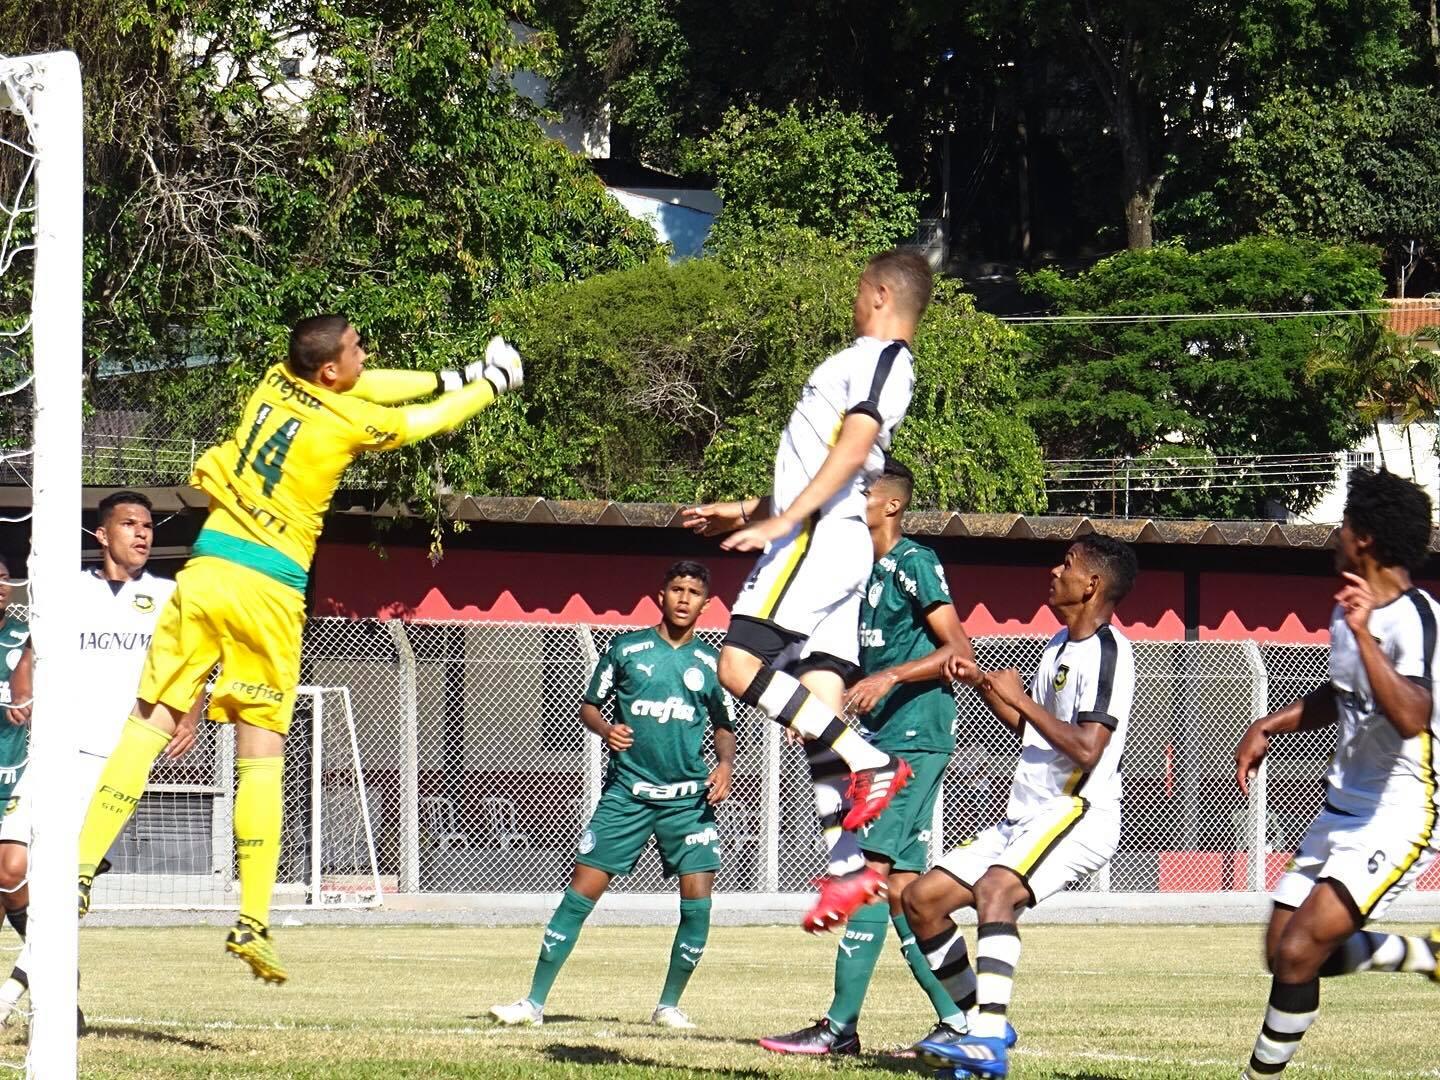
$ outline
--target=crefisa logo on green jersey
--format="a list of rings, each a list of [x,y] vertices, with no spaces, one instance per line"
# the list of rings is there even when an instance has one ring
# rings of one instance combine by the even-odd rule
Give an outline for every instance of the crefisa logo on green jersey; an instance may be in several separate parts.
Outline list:
[[[632,716],[650,717],[662,725],[673,719],[680,721],[692,721],[695,717],[695,707],[687,704],[679,697],[672,696],[661,702],[640,699],[632,702],[629,710]]]

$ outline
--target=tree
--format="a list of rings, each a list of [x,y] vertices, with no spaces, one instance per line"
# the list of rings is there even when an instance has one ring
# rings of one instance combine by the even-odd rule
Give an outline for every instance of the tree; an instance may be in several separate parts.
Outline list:
[[[1350,446],[1364,426],[1346,392],[1332,376],[1307,377],[1307,368],[1334,316],[1295,318],[1227,318],[1124,322],[1077,321],[1036,326],[1027,332],[1033,346],[1027,367],[1029,399],[1026,414],[1050,458],[1141,458],[1178,448],[1213,456],[1328,453]],[[1351,310],[1377,307],[1383,286],[1374,249],[1253,237],[1238,243],[1192,253],[1175,244],[1119,254],[1070,279],[1050,270],[1028,276],[1026,286],[1049,301],[1060,315],[1124,316]],[[1257,487],[1216,487],[1190,496],[1191,511],[1226,516],[1257,514],[1268,497],[1302,510],[1317,493],[1301,483],[1298,470],[1276,472]],[[1154,513],[1174,512],[1163,491],[1150,504]]]
[[[463,364],[494,331],[494,302],[536,285],[641,262],[657,250],[652,233],[613,202],[586,164],[540,133],[533,108],[511,88],[506,74],[521,64],[544,64],[543,44],[520,44],[502,12],[484,0],[181,0],[37,5],[13,0],[1,5],[7,53],[76,44],[87,76],[86,353],[93,403],[151,417],[142,435],[210,440],[238,409],[240,390],[281,353],[287,328],[301,314],[341,309],[380,349],[376,361],[416,367]],[[433,447],[380,458],[371,475],[412,497],[434,494]],[[294,56],[316,58],[302,78],[287,77]],[[136,369],[146,374],[98,379],[104,373]]]
[[[801,110],[792,104],[780,113],[757,108],[728,111],[717,129],[701,140],[689,163],[714,176],[724,207],[714,225],[713,240],[719,244],[732,233],[784,224],[799,225],[862,251],[879,251],[915,233],[917,195],[901,191],[895,157],[880,139],[881,126],[866,117],[834,108]]]
[[[811,368],[851,339],[851,300],[862,262],[854,253],[801,228],[783,227],[768,234],[752,233],[729,241],[711,256],[670,266],[661,262],[540,289],[502,307],[535,374],[522,400],[500,403],[498,423],[474,429],[443,463],[447,475],[468,490],[686,502],[768,491],[779,435]],[[1035,438],[1019,417],[1019,336],[990,317],[977,314],[957,285],[943,284],[917,338],[917,388],[909,416],[900,427],[893,450],[917,472],[919,505],[978,510],[1038,510],[1041,466]]]

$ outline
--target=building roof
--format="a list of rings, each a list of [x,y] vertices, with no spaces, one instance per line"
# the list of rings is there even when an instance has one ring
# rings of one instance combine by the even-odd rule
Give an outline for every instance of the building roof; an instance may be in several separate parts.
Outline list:
[[[1440,298],[1423,298],[1419,299],[1398,299],[1385,301],[1388,309],[1384,320],[1389,329],[1398,334],[1409,336],[1428,329],[1432,331],[1440,327]]]
[[[1137,544],[1194,545],[1316,549],[1335,547],[1339,525],[1265,521],[1133,519],[1099,517],[969,513],[919,510],[906,513],[903,530],[911,535],[1003,540],[1067,541],[1092,531]],[[533,525],[594,526],[640,528],[680,528],[684,505],[668,503],[627,503],[604,500],[560,500],[531,497],[483,497],[451,495],[442,499],[448,516],[457,521]],[[333,502],[332,512],[343,515],[392,518],[416,516],[408,507],[381,501],[374,492],[340,491]],[[130,488],[147,494],[159,513],[207,509],[209,500],[200,490],[187,486]],[[28,506],[30,493],[27,488],[0,486],[0,507]],[[84,489],[83,508],[93,511],[102,498],[119,488],[89,487]],[[1440,554],[1440,527],[1431,534],[1430,551]]]

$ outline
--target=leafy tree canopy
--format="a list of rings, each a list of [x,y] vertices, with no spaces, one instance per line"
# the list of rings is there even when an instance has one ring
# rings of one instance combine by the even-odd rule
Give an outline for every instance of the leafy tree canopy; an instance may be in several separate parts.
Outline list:
[[[1054,323],[1030,328],[1026,413],[1049,458],[1128,457],[1174,454],[1219,456],[1335,452],[1352,444],[1364,426],[1352,400],[1334,378],[1310,377],[1309,364],[1334,316],[1296,318]],[[1113,256],[1072,278],[1048,270],[1028,276],[1027,287],[1049,300],[1060,314],[1128,315],[1158,312],[1188,314],[1257,311],[1285,312],[1369,309],[1377,306],[1383,286],[1374,249],[1268,238],[1255,238],[1195,253],[1174,244]],[[1183,508],[1162,491],[1136,500],[1133,511],[1254,517],[1268,497],[1300,510],[1317,494],[1284,472],[1188,492]]]

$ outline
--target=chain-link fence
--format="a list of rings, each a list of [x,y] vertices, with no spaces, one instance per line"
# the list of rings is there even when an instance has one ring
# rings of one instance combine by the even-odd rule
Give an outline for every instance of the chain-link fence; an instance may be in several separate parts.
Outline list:
[[[589,672],[620,626],[313,619],[307,629],[303,678],[308,685],[340,689],[300,697],[285,778],[288,816],[280,902],[371,901],[377,886],[387,893],[537,893],[561,889],[569,878],[577,840],[600,793],[607,750],[578,722],[578,706]],[[1278,740],[1249,801],[1235,787],[1231,754],[1248,721],[1319,686],[1328,673],[1326,648],[1237,642],[1136,642],[1137,688],[1125,759],[1124,824],[1120,849],[1109,867],[1078,888],[1136,893],[1254,891],[1272,885],[1323,799],[1323,772],[1334,741],[1333,729]],[[229,835],[233,756],[227,732],[206,724],[202,744],[188,758],[161,770],[117,849],[116,872],[96,902],[150,905],[233,904],[233,838]],[[718,889],[755,893],[802,892],[824,864],[805,761],[774,724],[741,706],[733,793],[718,813],[725,858]],[[930,835],[935,855],[1002,816],[1019,744],[968,689],[956,695],[957,744]],[[1045,643],[1040,637],[996,637],[975,642],[982,665],[1033,673]],[[666,888],[653,847],[615,891],[652,892]],[[1419,888],[1440,888],[1440,876],[1428,875]],[[317,703],[323,715],[321,737],[315,738]]]

